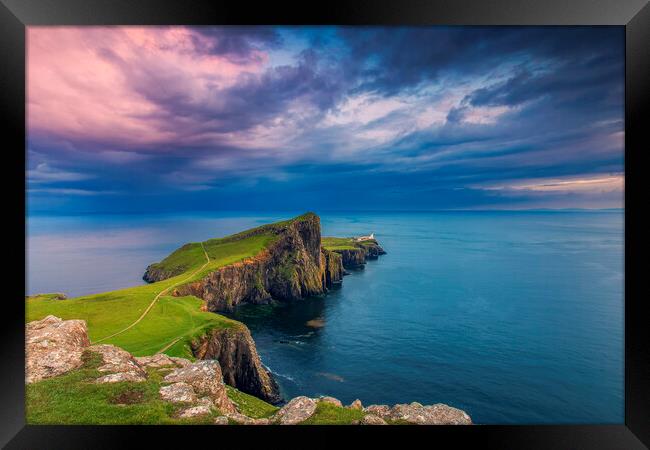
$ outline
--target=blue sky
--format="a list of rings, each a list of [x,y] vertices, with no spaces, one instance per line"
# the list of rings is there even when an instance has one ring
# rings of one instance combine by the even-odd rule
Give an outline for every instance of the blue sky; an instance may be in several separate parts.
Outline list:
[[[619,208],[623,206],[624,175],[624,29],[620,27],[189,27],[29,27],[27,37],[27,88],[28,100],[27,197],[29,213],[67,214],[241,210],[377,210]]]

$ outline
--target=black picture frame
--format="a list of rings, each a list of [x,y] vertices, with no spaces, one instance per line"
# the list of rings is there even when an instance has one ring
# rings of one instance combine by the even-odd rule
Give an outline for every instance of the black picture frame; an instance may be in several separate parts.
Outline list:
[[[644,213],[643,156],[650,148],[648,129],[650,82],[650,6],[646,0],[492,0],[488,2],[480,0],[365,0],[296,4],[273,2],[254,3],[226,1],[106,0],[0,0],[0,95],[2,99],[2,134],[6,144],[4,178],[7,182],[5,202],[12,201],[5,216],[5,241],[17,247],[11,254],[11,276],[7,277],[5,287],[11,288],[3,303],[6,313],[1,329],[3,351],[1,376],[0,444],[9,448],[110,448],[134,446],[136,438],[146,437],[150,446],[156,441],[170,444],[176,436],[189,444],[197,439],[216,440],[218,431],[219,446],[227,438],[242,443],[255,437],[284,446],[316,443],[320,436],[336,446],[335,434],[346,433],[340,442],[347,444],[357,438],[366,442],[398,434],[407,442],[453,443],[454,447],[466,445],[504,449],[641,449],[650,445],[650,363],[647,302],[643,264],[646,246],[641,242],[648,228]],[[626,28],[625,159],[625,423],[620,425],[588,425],[421,427],[194,427],[190,431],[186,427],[46,426],[24,425],[24,312],[18,280],[25,277],[24,252],[19,236],[25,237],[25,154],[17,150],[25,145],[25,27],[31,25],[92,25],[226,24],[449,25],[618,25]]]

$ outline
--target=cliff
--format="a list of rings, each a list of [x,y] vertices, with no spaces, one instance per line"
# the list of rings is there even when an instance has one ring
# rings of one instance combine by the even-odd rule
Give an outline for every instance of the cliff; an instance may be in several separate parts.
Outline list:
[[[320,219],[314,213],[308,213],[295,219],[277,224],[263,231],[273,233],[273,237],[262,251],[252,257],[215,269],[201,279],[176,288],[172,294],[178,296],[193,295],[204,300],[209,311],[229,311],[242,302],[255,304],[268,303],[271,299],[280,300],[294,300],[324,293],[333,285],[341,281],[343,273],[343,261],[342,256],[321,247]],[[261,233],[260,228],[241,234],[242,240],[254,232]]]
[[[281,400],[278,386],[273,378],[263,365],[256,350],[255,344],[247,327],[242,325],[236,327],[210,330],[207,335],[192,343],[192,351],[197,359],[208,360],[218,360],[220,365],[225,383],[244,392],[255,396],[273,404],[278,404]]]
[[[345,269],[353,269],[363,266],[370,259],[376,259],[381,255],[387,254],[383,248],[379,245],[377,241],[373,239],[358,242],[353,238],[335,238],[329,237],[322,239],[324,249],[341,255],[342,260],[342,264]]]

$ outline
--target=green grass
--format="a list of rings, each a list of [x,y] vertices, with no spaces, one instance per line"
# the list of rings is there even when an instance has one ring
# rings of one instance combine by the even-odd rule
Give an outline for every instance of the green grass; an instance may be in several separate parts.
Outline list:
[[[139,383],[127,382],[96,384],[92,381],[102,375],[96,368],[102,363],[99,355],[88,351],[84,355],[86,361],[81,368],[63,375],[26,385],[26,419],[29,424],[203,424],[211,424],[219,412],[215,411],[210,416],[188,419],[180,419],[173,417],[181,407],[161,400],[158,392],[161,385],[162,376],[157,370],[149,370],[149,380]]]
[[[209,265],[191,280],[199,279],[219,267],[237,262],[256,255],[278,238],[278,233],[292,223],[316,217],[314,213],[307,213],[300,216],[284,221],[264,225],[221,238],[217,238],[204,241],[203,245],[211,260]],[[201,243],[189,243],[182,246],[160,262],[152,264],[152,267],[173,275],[185,273],[202,266],[206,262]]]
[[[321,239],[322,245],[325,249],[333,251],[338,250],[349,250],[358,248],[357,243],[351,238],[324,237]]]
[[[175,275],[180,274],[201,266],[205,261],[204,253],[200,243],[188,243],[174,251],[161,262],[152,264],[152,267]]]
[[[340,407],[334,405],[330,403],[322,402],[318,402],[315,413],[308,419],[300,423],[302,425],[341,425],[352,424],[353,421],[362,419],[365,414],[362,410]]]
[[[258,398],[240,391],[235,388],[230,386],[226,386],[228,396],[237,406],[240,412],[245,415],[252,418],[267,418],[273,415],[279,408],[276,407]]]

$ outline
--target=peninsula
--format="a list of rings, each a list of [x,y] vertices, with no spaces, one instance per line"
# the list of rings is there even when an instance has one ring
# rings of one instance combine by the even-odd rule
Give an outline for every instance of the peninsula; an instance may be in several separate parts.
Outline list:
[[[444,405],[424,406],[416,403],[393,406],[379,405],[363,408],[359,400],[346,408],[334,398],[315,399],[297,397],[278,409],[282,399],[276,382],[261,362],[248,328],[243,324],[219,314],[242,304],[262,304],[274,301],[293,301],[323,294],[341,281],[346,272],[386,253],[372,235],[359,238],[321,238],[320,219],[312,212],[289,220],[265,225],[222,238],[184,245],[159,262],[149,265],[143,278],[151,284],[71,299],[44,295],[26,298],[27,342],[27,414],[29,423],[254,423],[409,423],[409,417],[419,417],[415,423],[472,423],[464,412]]]

